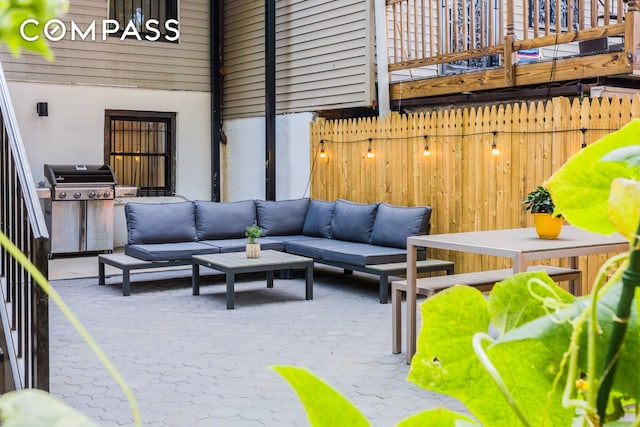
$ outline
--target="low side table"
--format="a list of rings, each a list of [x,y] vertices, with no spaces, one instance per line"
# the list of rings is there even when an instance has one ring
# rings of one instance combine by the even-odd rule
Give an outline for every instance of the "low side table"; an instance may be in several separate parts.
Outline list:
[[[202,266],[226,273],[226,295],[227,309],[233,309],[235,305],[235,275],[239,273],[266,272],[267,278],[267,288],[273,288],[274,271],[290,269],[305,269],[306,287],[306,300],[313,300],[313,259],[273,250],[261,251],[261,256],[255,259],[247,258],[245,252],[222,253],[218,254],[198,255],[192,257],[192,295],[199,295],[199,270]]]

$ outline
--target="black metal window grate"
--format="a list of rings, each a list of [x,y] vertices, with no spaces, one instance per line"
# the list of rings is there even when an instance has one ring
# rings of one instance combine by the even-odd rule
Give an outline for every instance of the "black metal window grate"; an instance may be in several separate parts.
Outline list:
[[[111,166],[116,176],[118,185],[134,186],[139,188],[138,194],[142,196],[171,195],[175,193],[175,113],[166,113],[107,111],[105,121],[105,162]]]
[[[147,38],[157,39],[163,41],[178,41],[173,37],[177,35],[174,31],[168,30],[166,25],[168,20],[178,20],[178,0],[109,0],[109,18],[118,22],[120,30],[110,35],[120,37],[131,21],[142,39]],[[159,31],[160,38],[157,38],[158,33],[155,31]],[[156,23],[150,22],[152,20],[158,21]],[[169,25],[175,29],[175,25]],[[131,34],[128,38],[134,38]]]

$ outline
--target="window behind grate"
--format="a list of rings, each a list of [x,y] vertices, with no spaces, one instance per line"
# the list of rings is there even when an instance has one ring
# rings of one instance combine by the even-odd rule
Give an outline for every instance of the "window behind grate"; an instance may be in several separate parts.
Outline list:
[[[134,186],[139,188],[138,194],[142,196],[171,195],[175,193],[175,113],[148,112],[113,110],[106,110],[105,115],[105,162],[111,166],[116,176],[118,185]]]
[[[119,26],[119,30],[111,35],[120,37],[131,21],[142,38],[147,38],[156,39],[164,41],[177,41],[176,35],[176,31],[167,29],[167,25],[172,28],[177,29],[178,11],[178,0],[109,0],[109,18],[118,22]],[[176,22],[167,24],[168,20],[175,20]],[[136,37],[129,35],[129,38]]]

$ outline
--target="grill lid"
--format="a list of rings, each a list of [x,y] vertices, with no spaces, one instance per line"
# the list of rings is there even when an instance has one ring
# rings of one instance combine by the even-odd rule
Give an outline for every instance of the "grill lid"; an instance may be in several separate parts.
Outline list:
[[[110,166],[105,164],[101,165],[87,165],[83,164],[63,165],[54,165],[44,164],[44,175],[52,186],[60,184],[79,184],[88,183],[92,184],[96,183],[112,185],[116,185],[116,178]]]

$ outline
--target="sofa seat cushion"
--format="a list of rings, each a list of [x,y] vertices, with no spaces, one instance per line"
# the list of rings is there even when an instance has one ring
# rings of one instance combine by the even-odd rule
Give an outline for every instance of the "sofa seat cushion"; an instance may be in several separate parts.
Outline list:
[[[364,204],[347,201],[339,198],[335,203],[334,213],[331,224],[331,238],[346,241],[362,243],[369,243],[371,233],[376,215],[378,204]]]
[[[322,238],[306,237],[308,238],[287,241],[285,247],[286,252],[311,258],[319,261],[322,257],[322,252],[327,249],[338,249],[354,244],[351,242]]]
[[[210,254],[219,252],[218,248],[210,245],[206,245],[198,242],[174,242],[176,243],[145,244],[125,245],[125,254],[137,258],[148,261],[160,261],[189,260],[194,255],[199,255]]]
[[[335,202],[331,202],[320,200],[311,200],[309,206],[304,223],[302,231],[304,235],[316,237],[320,237],[331,238],[331,224],[335,207]]]
[[[262,229],[262,234],[264,237],[273,236],[302,234],[303,227],[309,204],[309,198],[302,198],[300,199],[284,200],[278,201],[256,200],[258,224]]]
[[[245,251],[247,242],[247,238],[238,238],[240,239],[210,240],[201,241],[201,243],[213,246],[218,248],[220,253],[237,252]],[[257,238],[256,242],[260,244],[261,250],[272,250],[283,251],[285,247],[285,243],[283,241],[271,238]]]
[[[406,262],[406,250],[395,248],[359,243],[351,243],[340,248],[326,249],[322,250],[321,255],[321,261],[334,262],[357,266],[402,262]]]
[[[243,238],[245,235],[246,228],[256,222],[256,206],[255,199],[235,202],[221,202],[195,201],[196,223],[196,228],[198,240],[213,240]]]
[[[371,234],[370,244],[405,249],[407,237],[420,234],[428,234],[430,221],[431,207],[427,206],[417,207],[409,207],[395,206],[380,202],[376,215]]]
[[[195,222],[195,211],[194,202],[166,203],[144,203],[130,202],[125,204],[125,212],[128,235],[128,244],[147,244],[177,242],[195,242],[197,238]]]

